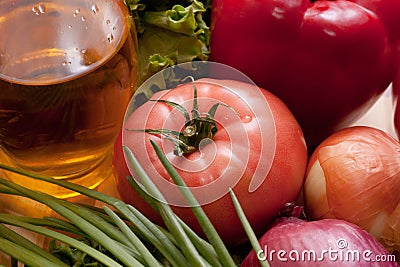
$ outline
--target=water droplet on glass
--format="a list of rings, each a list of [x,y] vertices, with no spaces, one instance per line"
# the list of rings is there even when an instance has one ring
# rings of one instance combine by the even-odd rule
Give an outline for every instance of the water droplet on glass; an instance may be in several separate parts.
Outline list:
[[[71,29],[72,29],[72,25],[68,25],[68,28]]]
[[[107,35],[107,39],[109,43],[112,43],[114,41],[114,37],[111,33]]]
[[[85,54],[87,50],[86,49],[82,49],[81,52],[83,54]]]
[[[249,115],[246,115],[241,117],[241,121],[244,123],[248,123],[252,121],[253,117]]]
[[[33,12],[37,15],[39,15],[39,11],[40,12],[37,6],[33,6],[32,8],[32,12]]]
[[[97,5],[95,4],[93,5],[92,5],[91,9],[94,15],[95,14],[96,15],[98,13],[99,9]]]
[[[115,26],[112,28],[113,30],[114,31],[118,28]]]
[[[61,64],[62,66],[66,66],[67,64],[66,60],[65,62],[64,60]]]
[[[81,18],[81,19],[83,22],[87,20],[86,19],[83,15]]]
[[[80,13],[80,9],[78,8],[76,9],[75,10],[75,14],[79,14]]]
[[[107,26],[108,25],[112,22],[108,19],[106,21]]]
[[[39,4],[38,8],[39,12],[43,14],[44,13],[46,12],[46,5],[44,4]]]

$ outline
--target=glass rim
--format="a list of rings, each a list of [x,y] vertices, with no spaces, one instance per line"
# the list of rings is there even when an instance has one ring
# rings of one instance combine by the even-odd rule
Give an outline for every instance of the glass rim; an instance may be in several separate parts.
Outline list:
[[[123,26],[121,30],[120,38],[113,40],[115,44],[112,49],[109,49],[107,53],[102,56],[99,60],[85,67],[84,70],[72,73],[61,77],[46,79],[38,79],[40,80],[19,78],[5,74],[0,71],[0,80],[13,84],[23,85],[28,86],[43,86],[54,85],[72,81],[80,78],[96,70],[108,62],[112,58],[113,58],[122,47],[126,41],[130,33],[133,21],[130,21],[131,16],[129,14],[128,9],[123,2],[111,1],[116,5],[120,7],[121,14],[124,21]],[[53,49],[57,50],[57,48],[47,48],[49,49]],[[1,54],[0,57],[1,60]]]

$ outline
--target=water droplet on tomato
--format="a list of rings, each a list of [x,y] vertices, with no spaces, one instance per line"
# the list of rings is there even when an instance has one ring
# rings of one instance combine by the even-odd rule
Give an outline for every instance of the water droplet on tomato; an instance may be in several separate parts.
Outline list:
[[[99,9],[97,5],[95,4],[93,5],[92,5],[91,9],[93,14],[96,15],[98,13]]]
[[[241,121],[244,123],[250,123],[253,119],[253,117],[249,115],[245,115],[241,117]]]
[[[76,9],[75,10],[73,14],[73,17],[76,18],[80,12],[80,9],[78,8]]]

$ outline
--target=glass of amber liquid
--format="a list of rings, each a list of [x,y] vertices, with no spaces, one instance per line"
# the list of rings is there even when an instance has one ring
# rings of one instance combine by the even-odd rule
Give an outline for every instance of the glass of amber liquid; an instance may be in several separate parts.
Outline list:
[[[127,8],[121,0],[53,0],[43,1],[21,0],[2,0],[0,6],[0,163],[30,172],[51,176],[57,179],[64,179],[91,188],[96,187],[112,174],[111,158],[113,145],[116,137],[121,129],[124,113],[136,87],[137,71],[137,55],[136,32]],[[75,195],[72,191],[5,171],[2,176],[33,189],[48,193],[63,198]]]

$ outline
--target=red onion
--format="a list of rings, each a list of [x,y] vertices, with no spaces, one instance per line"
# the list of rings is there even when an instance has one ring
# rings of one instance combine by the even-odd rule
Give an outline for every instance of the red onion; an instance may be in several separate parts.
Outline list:
[[[365,230],[354,224],[342,220],[334,219],[326,219],[308,222],[294,217],[278,219],[276,223],[261,237],[260,242],[262,250],[256,253],[253,250],[243,261],[241,267],[251,267],[260,266],[259,259],[268,261],[269,265],[273,267],[282,266],[300,267],[320,266],[399,266],[396,262],[395,256],[390,254],[376,239]]]

